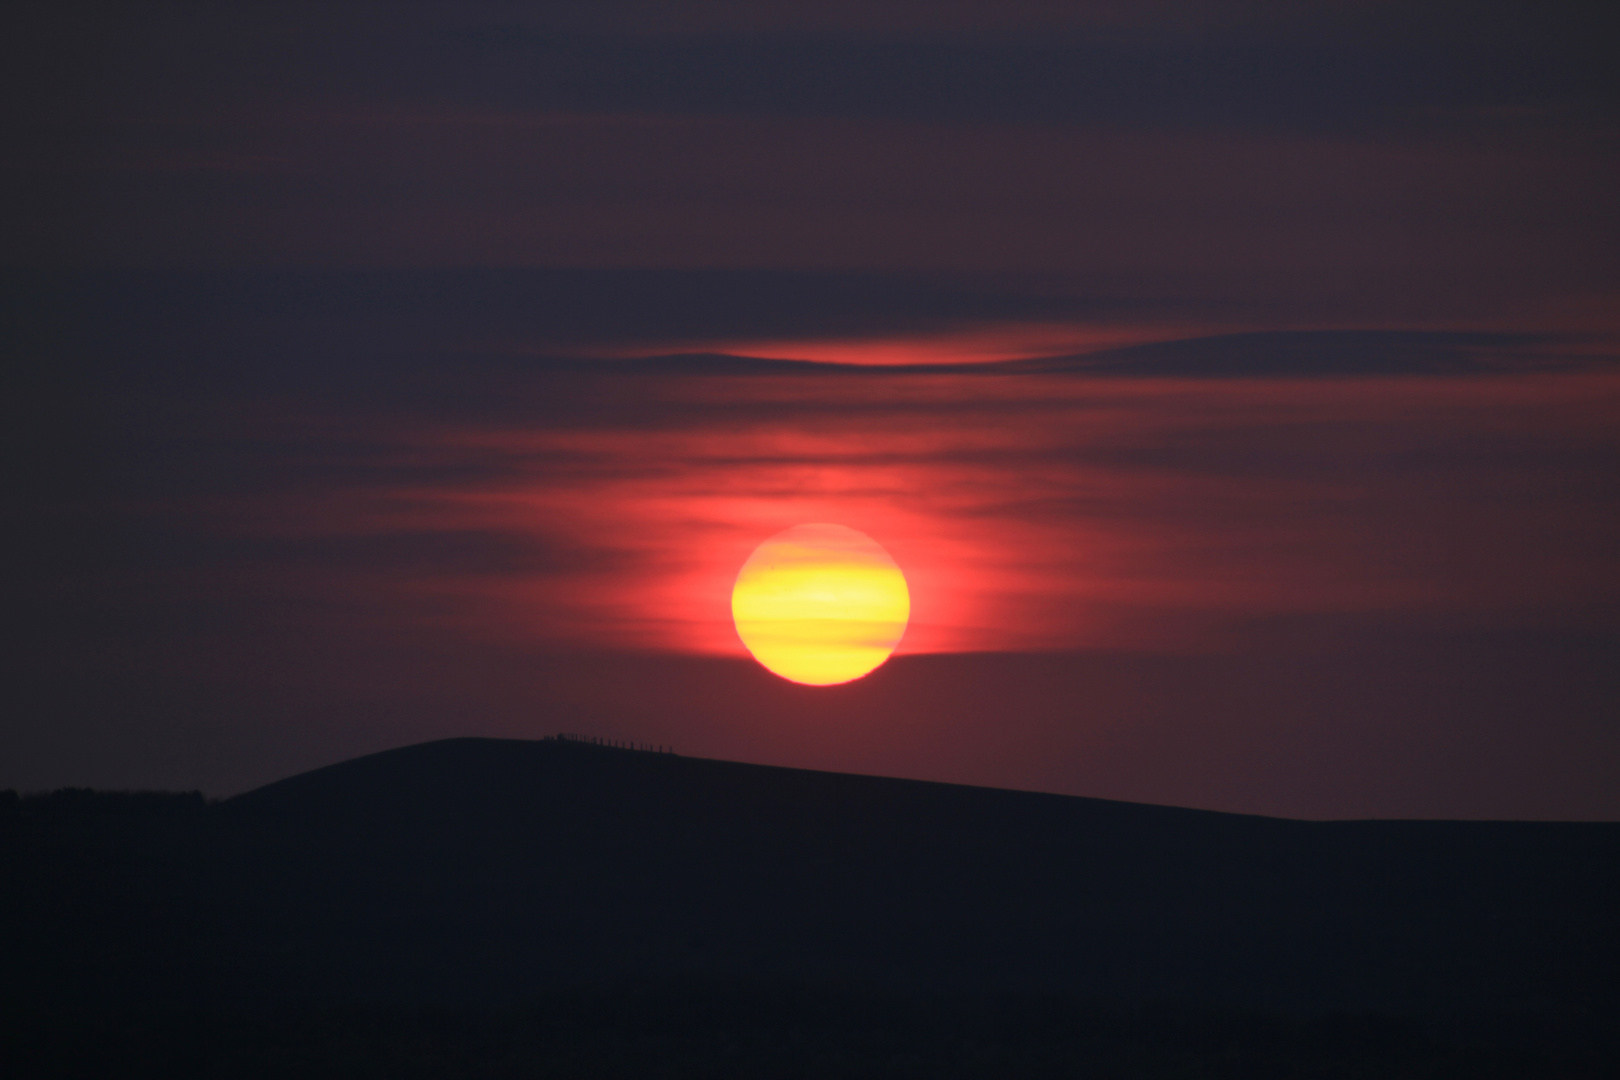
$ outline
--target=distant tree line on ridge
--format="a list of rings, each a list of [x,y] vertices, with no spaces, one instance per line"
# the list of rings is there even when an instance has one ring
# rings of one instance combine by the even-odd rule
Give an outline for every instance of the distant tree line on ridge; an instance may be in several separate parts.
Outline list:
[[[200,813],[213,803],[199,791],[176,792],[160,791],[103,791],[86,788],[64,788],[51,791],[22,793],[15,790],[0,790],[0,821],[49,820],[68,820],[101,817],[166,817]]]
[[[621,749],[655,753],[671,754],[675,753],[672,747],[663,745],[623,741],[571,733],[560,733],[556,735],[544,737],[541,741],[559,742],[613,749]]]

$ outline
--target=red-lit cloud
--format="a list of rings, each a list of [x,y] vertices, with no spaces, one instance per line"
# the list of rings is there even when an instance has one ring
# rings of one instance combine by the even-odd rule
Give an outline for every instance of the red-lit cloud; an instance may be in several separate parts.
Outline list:
[[[1053,322],[1039,323],[1025,321],[1010,323],[985,322],[927,333],[900,333],[847,337],[764,339],[674,339],[651,346],[653,350],[669,353],[724,353],[752,357],[865,366],[926,366],[967,364],[1088,353],[1111,348],[1187,337],[1198,328],[1157,324]],[[638,342],[634,349],[621,346],[595,350],[599,356],[645,356],[650,346]]]
[[[498,536],[536,551],[589,553],[578,558],[467,566],[450,558],[420,574],[327,568],[355,588],[383,590],[371,606],[430,601],[434,617],[477,637],[589,648],[743,656],[727,607],[733,575],[760,540],[795,523],[838,522],[868,533],[891,551],[912,585],[913,620],[900,652],[1214,649],[1254,622],[1295,616],[1380,615],[1436,624],[1563,623],[1620,602],[1610,568],[1616,529],[1611,491],[1620,379],[1601,374],[1309,380],[1153,380],[884,374],[626,380],[615,392],[645,398],[634,420],[530,428],[506,422],[373,431],[393,457],[453,473],[454,480],[274,497],[235,526],[292,536]]]

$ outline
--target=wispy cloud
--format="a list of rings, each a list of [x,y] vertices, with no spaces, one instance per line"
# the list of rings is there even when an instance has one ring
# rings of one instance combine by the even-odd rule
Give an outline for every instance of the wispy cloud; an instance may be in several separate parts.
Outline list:
[[[1590,372],[1470,377],[1139,379],[889,373],[845,376],[612,376],[614,408],[572,424],[514,423],[510,409],[486,421],[371,418],[348,432],[368,453],[275,491],[208,498],[215,526],[252,546],[255,564],[284,563],[326,591],[338,584],[379,613],[416,606],[476,637],[607,649],[741,655],[727,609],[731,579],[758,541],[794,523],[829,521],[866,531],[891,551],[913,584],[914,620],[901,652],[1231,648],[1250,624],[1276,617],[1358,615],[1437,625],[1581,625],[1620,606],[1612,575],[1614,476],[1620,475],[1620,377]]]

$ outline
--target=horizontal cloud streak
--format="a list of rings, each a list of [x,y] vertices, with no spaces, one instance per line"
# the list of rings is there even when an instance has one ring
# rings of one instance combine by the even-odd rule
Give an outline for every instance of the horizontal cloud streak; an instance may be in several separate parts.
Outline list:
[[[405,610],[483,638],[608,649],[739,655],[727,605],[732,577],[757,542],[791,524],[831,520],[869,533],[893,553],[913,584],[913,625],[901,652],[1129,649],[1196,651],[1232,647],[1257,621],[1350,614],[1432,626],[1585,627],[1608,625],[1620,608],[1613,576],[1620,378],[1603,373],[1213,380],[962,374],[923,372],[804,376],[597,375],[613,385],[614,405],[564,423],[521,422],[525,395],[592,394],[587,384],[509,381],[505,406],[480,420],[452,410],[437,421],[380,412],[287,424],[270,409],[219,438],[236,484],[177,487],[173,468],[155,466],[169,488],[143,512],[188,535],[189,560],[167,561],[190,589],[344,595],[363,618],[389,620]],[[273,447],[275,483],[243,483],[264,447]]]

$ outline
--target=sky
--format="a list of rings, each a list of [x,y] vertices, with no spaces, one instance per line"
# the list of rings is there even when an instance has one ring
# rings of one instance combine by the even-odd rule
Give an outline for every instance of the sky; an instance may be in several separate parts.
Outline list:
[[[665,745],[700,756],[1309,818],[1436,817],[1620,820],[1620,69],[1597,5],[1549,3],[590,2],[571,3],[27,4],[6,16],[0,230],[7,352],[24,360],[8,397],[15,675],[0,727],[0,787],[196,788],[222,796],[361,753],[454,734],[531,738],[563,731]],[[855,527],[889,550],[911,584],[912,622],[893,659],[863,680],[828,688],[787,684],[751,661],[730,620],[730,584],[757,543],[808,521]]]

